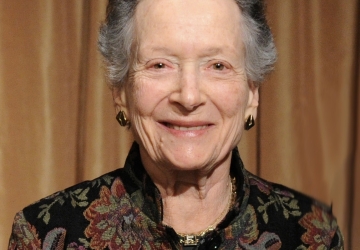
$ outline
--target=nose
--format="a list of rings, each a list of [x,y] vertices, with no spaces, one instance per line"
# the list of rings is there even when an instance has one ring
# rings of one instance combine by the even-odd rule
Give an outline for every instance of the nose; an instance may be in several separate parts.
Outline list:
[[[198,73],[193,69],[183,69],[180,74],[176,84],[176,89],[171,93],[170,98],[170,102],[175,103],[179,105],[188,111],[192,111],[203,104],[205,101],[205,96],[203,92],[200,87],[200,77]]]

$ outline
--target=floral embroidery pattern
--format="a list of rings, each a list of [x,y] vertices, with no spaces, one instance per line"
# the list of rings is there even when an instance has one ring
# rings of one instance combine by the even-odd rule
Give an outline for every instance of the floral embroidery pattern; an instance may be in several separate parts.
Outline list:
[[[281,249],[282,244],[280,239],[279,236],[274,233],[265,232],[261,234],[261,235],[255,244],[251,245],[247,244],[241,244],[242,249],[247,250],[272,250],[277,250]]]
[[[79,246],[75,243],[71,243],[67,246],[66,250],[85,250],[88,249],[83,246]]]
[[[161,197],[142,166],[139,153],[138,145],[134,144],[128,157],[124,169],[119,169],[89,182],[84,182],[50,196],[27,207],[16,215],[8,250],[47,249],[61,249],[74,250],[97,249],[181,249],[176,234],[172,229],[161,224]],[[243,169],[241,161],[235,149],[233,157],[239,158],[232,161],[232,170],[239,176],[243,174],[244,181],[240,181],[237,191],[239,197],[231,210],[215,231],[208,234],[199,245],[199,249],[209,249],[208,246],[218,246],[218,249],[262,250],[295,249],[300,250],[311,249],[324,249],[343,250],[343,239],[335,220],[329,208],[318,205],[315,200],[280,185],[267,182],[251,174]],[[288,229],[294,229],[290,235]]]
[[[239,240],[241,243],[245,243],[249,244],[251,243],[258,238],[259,232],[257,227],[257,223],[256,214],[254,207],[252,205],[248,205],[245,212],[240,221],[240,236]]]
[[[72,207],[85,207],[90,203],[86,200],[88,199],[87,195],[90,189],[90,187],[84,188],[86,189],[79,188],[73,191],[67,191],[69,192],[64,191],[58,192],[54,194],[47,197],[46,199],[52,199],[53,201],[49,204],[43,204],[39,207],[41,210],[39,214],[38,213],[38,218],[42,218],[45,224],[48,224],[50,220],[51,216],[50,209],[56,204],[58,204],[62,206],[65,202],[66,199],[70,199]],[[103,181],[104,183],[110,184],[113,178],[109,176],[104,176],[101,178],[99,178],[93,181],[92,180],[91,186],[93,187],[97,186],[99,187]]]
[[[267,195],[269,195],[271,193],[272,187],[269,183],[264,182],[258,178],[254,176],[249,176],[249,183],[252,185],[256,185],[259,190]]]
[[[262,213],[262,216],[265,223],[268,223],[269,219],[268,213],[267,211],[270,206],[274,205],[276,210],[282,209],[283,214],[286,219],[288,219],[290,215],[295,216],[301,216],[300,208],[298,204],[298,200],[294,199],[294,195],[287,191],[283,191],[272,187],[269,183],[266,183],[255,177],[250,178],[250,183],[257,186],[261,192],[266,193],[268,201],[266,202],[258,196],[257,199],[261,205],[257,209],[259,213]]]
[[[43,249],[53,249],[57,250],[64,249],[64,245],[66,233],[66,230],[62,228],[56,228],[47,233],[43,245]]]
[[[281,245],[281,241],[278,235],[274,234],[276,233],[263,232],[259,238],[259,233],[258,226],[255,209],[252,205],[248,205],[245,212],[240,221],[240,228],[232,227],[232,230],[240,230],[239,238],[238,243],[241,249],[252,250],[263,249],[276,250],[280,249]]]
[[[35,228],[28,223],[24,217],[23,213],[21,212],[15,216],[15,221],[13,229],[12,236],[9,243],[9,249],[16,249],[20,250],[33,249],[41,249],[41,242],[38,238],[38,235]]]
[[[86,196],[89,190],[89,188],[84,189],[86,190],[80,189],[78,189],[72,192],[73,191],[67,192],[69,193],[63,192],[62,194],[55,197],[53,202],[49,204],[43,204],[38,208],[42,209],[38,216],[38,218],[43,218],[44,224],[48,224],[51,216],[49,211],[52,207],[54,204],[58,203],[61,205],[63,205],[66,199],[70,198],[72,206],[75,208],[76,206],[83,207],[87,206],[88,204],[87,200],[87,196]]]
[[[323,211],[320,207],[316,206],[312,206],[312,212],[306,213],[299,221],[300,225],[308,231],[302,235],[301,239],[305,244],[309,245],[308,250],[327,249],[330,247],[333,238],[335,234],[337,229],[337,225],[336,220]]]
[[[85,233],[86,237],[91,238],[90,247],[100,249],[107,247],[110,249],[139,249],[142,247],[146,249],[155,249],[157,243],[152,240],[153,236],[147,228],[149,223],[144,223],[144,217],[140,214],[140,210],[131,206],[129,197],[124,196],[128,196],[120,179],[118,177],[113,183],[110,190],[104,186],[101,188],[100,195],[100,199],[95,200],[84,212],[85,218],[90,221],[90,225],[86,228]]]

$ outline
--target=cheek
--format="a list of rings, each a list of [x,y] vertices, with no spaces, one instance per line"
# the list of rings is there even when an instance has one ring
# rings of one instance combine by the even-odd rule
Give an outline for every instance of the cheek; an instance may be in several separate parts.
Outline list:
[[[133,97],[132,108],[134,112],[134,115],[139,114],[145,115],[145,114],[149,113],[149,109],[151,105],[149,95],[146,95],[146,88],[142,87],[144,86],[140,84],[137,84],[134,88],[132,94]]]
[[[236,83],[225,86],[220,87],[214,91],[218,97],[216,101],[216,105],[221,112],[223,116],[225,116],[228,118],[233,118],[237,119],[241,116],[243,116],[245,110],[248,104],[248,89],[245,83],[236,82]]]
[[[143,78],[135,78],[131,89],[129,93],[132,101],[129,105],[131,112],[131,116],[149,116],[152,112],[157,104],[160,98],[161,92],[156,89],[155,86],[156,83],[149,82],[149,81]]]

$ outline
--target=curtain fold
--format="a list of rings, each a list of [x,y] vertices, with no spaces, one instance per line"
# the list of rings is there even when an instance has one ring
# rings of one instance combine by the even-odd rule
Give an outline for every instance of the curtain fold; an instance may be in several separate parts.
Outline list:
[[[80,149],[78,156],[81,160],[79,162],[79,166],[81,170],[79,174],[79,181],[94,178],[122,166],[133,140],[130,132],[125,129],[121,129],[115,119],[116,114],[113,103],[112,93],[106,84],[105,75],[105,70],[102,64],[100,55],[97,49],[97,38],[99,26],[104,18],[106,7],[106,1],[88,1],[88,33],[86,58],[82,63],[87,66],[84,72],[84,82],[79,83],[86,85],[83,89],[83,116],[79,123],[83,134],[82,141],[83,148]]]
[[[30,203],[55,191],[74,184],[76,175],[76,126],[78,98],[78,78],[80,61],[81,35],[81,13],[83,2],[79,1],[45,1],[41,0],[27,1],[0,1],[0,38],[1,42],[0,53],[0,90],[1,116],[0,127],[0,173],[0,194],[2,201],[0,205],[0,248],[5,250],[11,227],[11,222],[15,212]]]
[[[268,179],[287,185],[311,195],[328,204],[333,204],[333,208],[343,232],[348,240],[347,217],[349,195],[348,190],[348,174],[352,167],[350,162],[354,130],[359,128],[351,128],[354,121],[353,105],[355,101],[353,97],[354,81],[354,56],[356,56],[357,12],[358,2],[349,0],[345,4],[341,1],[280,1],[268,1],[268,9],[270,18],[275,35],[275,39],[279,52],[279,59],[276,69],[269,82],[264,84],[262,89],[261,126],[260,143],[261,155],[261,175]]]
[[[357,130],[355,134],[356,142],[354,143],[355,149],[354,148],[355,155],[354,166],[351,177],[353,184],[351,187],[350,192],[352,193],[350,206],[350,212],[347,218],[349,222],[350,227],[350,231],[349,235],[353,237],[349,237],[349,245],[356,249],[355,247],[360,245],[360,237],[358,237],[360,232],[360,216],[358,212],[360,209],[360,182],[359,184],[360,176],[360,133],[359,129],[360,125],[360,104],[359,100],[360,94],[360,74],[357,79],[358,79],[357,84],[359,85],[355,88],[357,95],[357,99],[356,114],[357,120],[355,124]],[[360,66],[360,55],[359,57],[358,66]],[[360,67],[358,67],[358,72],[360,72]]]
[[[130,132],[117,124],[111,91],[107,87],[100,55],[96,48],[98,28],[105,15],[107,0],[90,1],[36,0],[27,0],[0,1],[0,198],[0,249],[6,249],[14,214],[31,202],[83,180],[91,179],[122,166],[133,139]],[[360,74],[358,0],[332,0],[292,1],[272,0],[268,3],[268,15],[279,54],[279,59],[274,72],[260,88],[260,106],[255,128],[243,134],[239,149],[246,168],[266,179],[286,185],[315,197],[328,204],[332,203],[334,211],[349,246],[359,246],[360,217],[356,212],[360,207],[360,186],[357,181],[360,177],[360,101]]]
[[[360,209],[360,182],[359,184],[360,176],[360,1],[357,4],[357,30],[356,34],[357,38],[356,45],[356,52],[354,56],[354,61],[355,63],[353,76],[355,85],[353,89],[353,95],[354,103],[353,108],[354,112],[354,122],[352,128],[354,130],[352,144],[353,149],[350,161],[352,164],[352,170],[348,173],[350,185],[348,188],[348,192],[351,193],[349,205],[349,211],[347,217],[349,232],[350,237],[348,242],[349,244],[349,249],[356,249],[357,246],[360,246],[360,237],[358,237],[360,230],[360,216],[358,212]]]

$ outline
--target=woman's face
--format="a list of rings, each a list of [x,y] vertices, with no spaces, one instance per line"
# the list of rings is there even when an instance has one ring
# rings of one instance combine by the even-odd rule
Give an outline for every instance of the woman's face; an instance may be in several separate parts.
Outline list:
[[[130,80],[122,90],[114,91],[115,101],[130,119],[133,133],[140,146],[141,154],[145,165],[164,166],[170,169],[183,170],[210,169],[229,158],[231,150],[240,142],[245,118],[251,114],[255,117],[258,98],[257,89],[249,86],[244,67],[244,54],[240,26],[240,10],[233,0],[144,0],[139,3],[135,16],[136,56]]]

